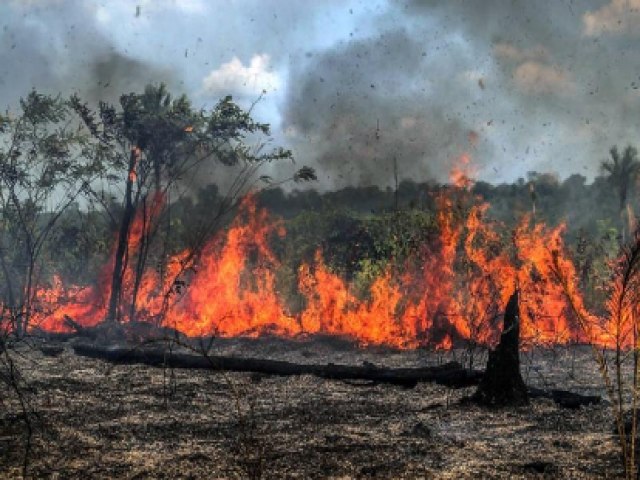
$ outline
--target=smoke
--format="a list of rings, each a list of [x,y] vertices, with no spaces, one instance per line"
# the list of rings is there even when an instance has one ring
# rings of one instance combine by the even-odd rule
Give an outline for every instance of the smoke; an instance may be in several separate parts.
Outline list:
[[[393,181],[393,164],[397,162],[399,173],[404,178],[428,178],[446,171],[451,160],[471,147],[469,140],[474,128],[464,117],[454,115],[449,105],[458,95],[470,88],[480,90],[475,79],[457,73],[468,59],[464,49],[453,49],[446,65],[430,58],[429,47],[402,29],[395,29],[371,38],[351,42],[313,56],[305,64],[293,69],[290,79],[284,118],[286,128],[299,156],[314,158],[321,173],[328,172],[325,182],[333,185],[360,184],[390,185]]]
[[[46,1],[39,3],[12,3],[0,7],[0,14],[4,8],[6,23],[0,23],[0,42],[9,48],[0,49],[0,107],[15,106],[17,100],[34,88],[45,93],[66,95],[75,92],[88,101],[95,103],[100,100],[116,101],[121,94],[143,89],[146,84],[163,82],[173,85],[177,84],[177,76],[171,68],[157,65],[150,61],[130,56],[104,34],[100,30],[95,8],[87,3],[75,1],[56,2]]]
[[[640,52],[636,47],[638,32],[627,28],[627,21],[617,23],[619,30],[611,29],[611,6],[622,3],[617,1],[587,0],[581,2],[549,0],[531,2],[524,0],[490,0],[481,2],[414,0],[401,5],[410,17],[441,19],[458,32],[476,51],[476,58],[489,58],[491,63],[490,81],[499,87],[501,100],[492,107],[494,117],[504,120],[504,127],[494,129],[492,137],[510,158],[509,165],[498,157],[496,165],[509,171],[508,180],[524,175],[526,170],[557,171],[563,176],[576,172],[594,176],[600,160],[606,156],[609,145],[637,141],[636,123],[640,118],[640,96],[637,89]],[[634,8],[620,14],[633,15]],[[608,27],[598,30],[599,21]]]
[[[636,143],[640,111],[640,51],[637,47],[639,30],[634,3],[615,0],[482,0],[392,0],[333,2],[260,1],[224,2],[145,0],[139,2],[83,0],[0,1],[0,108],[13,104],[33,87],[51,93],[77,93],[93,102],[103,98],[114,102],[122,93],[141,90],[146,83],[165,81],[175,93],[187,92],[196,104],[212,106],[220,96],[231,94],[246,107],[266,88],[268,95],[253,111],[257,119],[272,123],[275,143],[292,148],[300,164],[316,165],[325,187],[370,184],[393,184],[393,165],[397,162],[400,179],[446,179],[452,163],[463,153],[469,153],[480,179],[510,182],[532,170],[557,172],[563,177],[577,172],[592,178],[611,144]],[[274,176],[286,176],[290,170],[273,166]]]
[[[142,90],[146,84],[163,82],[171,85],[177,83],[175,74],[170,69],[158,67],[146,62],[128,57],[112,51],[96,55],[87,69],[87,79],[79,86],[83,91],[85,98],[94,101],[107,98],[113,98],[125,93]]]
[[[445,179],[452,164],[462,152],[469,151],[480,177],[492,181],[512,181],[532,170],[557,172],[564,177],[577,172],[592,177],[611,144],[636,142],[640,107],[638,67],[640,63],[640,51],[633,46],[640,30],[613,29],[610,9],[604,8],[602,1],[590,0],[583,2],[562,1],[490,0],[484,2],[419,0],[393,3],[379,16],[367,19],[372,35],[294,59],[284,108],[284,126],[299,158],[312,158],[329,186],[376,183],[384,186],[391,184],[393,159],[397,158],[400,177],[416,180]]]

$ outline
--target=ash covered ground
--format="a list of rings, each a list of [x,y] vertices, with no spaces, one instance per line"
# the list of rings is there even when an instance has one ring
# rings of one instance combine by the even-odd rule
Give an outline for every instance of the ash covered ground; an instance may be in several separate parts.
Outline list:
[[[474,389],[453,390],[433,384],[420,384],[412,390],[388,385],[324,380],[310,376],[290,377],[269,377],[250,374],[155,368],[140,365],[116,366],[101,361],[76,356],[67,343],[62,355],[46,356],[37,346],[23,349],[16,360],[33,389],[32,406],[38,415],[28,473],[35,478],[294,478],[599,478],[615,478],[621,473],[608,403],[572,410],[562,409],[548,399],[534,399],[528,408],[493,410],[459,402]],[[300,363],[338,363],[358,365],[367,362],[387,366],[425,366],[460,357],[460,352],[397,351],[385,349],[360,349],[347,342],[323,339],[301,342],[274,339],[254,340],[218,340],[213,349],[218,354],[289,360]],[[528,385],[602,394],[599,376],[589,348],[578,346],[522,353],[522,372]],[[22,472],[24,429],[16,399],[4,398],[0,410],[0,473],[3,478],[18,478]]]

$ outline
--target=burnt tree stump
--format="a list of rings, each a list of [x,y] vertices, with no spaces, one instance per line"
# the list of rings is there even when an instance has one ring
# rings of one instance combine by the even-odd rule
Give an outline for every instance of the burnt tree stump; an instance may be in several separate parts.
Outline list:
[[[482,405],[498,407],[509,406],[519,406],[528,404],[529,399],[527,388],[522,378],[520,370],[519,351],[520,321],[518,300],[519,294],[517,289],[511,296],[507,304],[504,317],[504,323],[500,341],[495,350],[489,352],[485,373],[472,399]]]

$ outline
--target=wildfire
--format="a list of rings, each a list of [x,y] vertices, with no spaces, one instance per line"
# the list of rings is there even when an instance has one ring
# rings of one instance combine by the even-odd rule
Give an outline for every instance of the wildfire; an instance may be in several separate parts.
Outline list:
[[[128,311],[135,312],[135,319],[174,328],[187,335],[254,336],[269,334],[291,337],[303,335],[323,334],[350,337],[365,345],[380,344],[403,348],[413,348],[423,345],[447,349],[464,340],[489,345],[498,339],[500,313],[516,285],[521,291],[522,336],[526,344],[541,344],[596,340],[605,346],[609,342],[601,333],[587,332],[576,323],[561,286],[554,279],[550,268],[552,257],[560,255],[570,277],[575,268],[564,252],[561,226],[551,229],[525,216],[513,233],[499,223],[486,218],[489,206],[470,194],[469,158],[464,156],[460,167],[452,172],[453,187],[444,188],[436,199],[439,237],[423,249],[418,266],[399,274],[389,268],[375,280],[364,299],[357,295],[351,285],[326,265],[321,250],[317,251],[313,261],[299,266],[297,287],[306,302],[301,311],[292,314],[276,289],[276,273],[282,265],[270,246],[274,238],[286,235],[283,223],[257,207],[251,196],[245,200],[234,223],[224,232],[211,239],[197,259],[185,251],[169,259],[162,275],[155,269],[146,269],[139,279],[134,307],[123,305],[122,320],[132,320]],[[34,324],[51,331],[68,331],[67,316],[83,326],[94,326],[105,318],[111,264],[107,264],[97,287],[65,287],[57,277],[51,287],[38,291],[38,300],[44,306]],[[130,257],[139,249],[143,230],[150,228],[144,215],[137,215],[130,231]],[[134,288],[135,266],[129,263],[124,274],[123,298],[130,298]],[[155,197],[148,209],[158,209],[164,200]]]

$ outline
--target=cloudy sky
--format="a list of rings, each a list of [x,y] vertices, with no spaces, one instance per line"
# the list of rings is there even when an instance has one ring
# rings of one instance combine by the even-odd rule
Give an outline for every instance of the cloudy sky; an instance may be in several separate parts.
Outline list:
[[[19,0],[1,0],[0,5],[0,107],[15,108],[16,100],[34,87],[43,91],[68,93],[75,91],[89,100],[116,99],[122,93],[141,89],[148,82],[166,81],[175,93],[187,93],[197,105],[210,106],[227,93],[247,107],[264,91],[268,92],[255,109],[256,118],[272,123],[274,142],[293,148],[298,163],[318,167],[323,187],[391,183],[394,157],[403,178],[444,180],[453,161],[465,152],[471,154],[478,177],[493,182],[512,181],[532,170],[557,172],[563,177],[576,172],[592,178],[611,144],[640,144],[640,0],[341,0]]]

